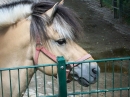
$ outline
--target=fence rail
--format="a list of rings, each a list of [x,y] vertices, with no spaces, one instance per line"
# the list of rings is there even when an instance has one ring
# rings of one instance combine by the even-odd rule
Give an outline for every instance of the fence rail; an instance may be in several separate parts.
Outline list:
[[[57,66],[58,70],[58,81],[52,76],[48,78],[45,74],[36,72],[35,73],[33,78],[29,86],[26,86],[27,88],[26,92],[24,96],[25,97],[67,97],[72,97],[73,94],[74,96],[75,97],[130,97],[130,57],[120,58],[115,58],[96,60],[92,60],[80,62],[72,62],[66,63],[64,58],[62,57],[58,57],[57,59],[58,63],[56,64],[46,64],[34,66],[26,66],[11,68],[0,68],[0,89],[2,92],[0,95],[0,97],[4,97],[2,94],[6,91],[2,91],[3,86],[2,83],[2,74],[5,70],[6,71],[9,73],[10,83],[10,95],[12,95],[12,91],[13,89],[11,83],[11,72],[15,70],[18,74],[19,76],[20,70],[25,69],[26,71],[26,76],[25,76],[27,81],[25,82],[28,82],[28,70],[29,68],[33,68],[35,72],[36,70],[38,67],[42,67],[51,66],[53,70],[54,65],[55,66]],[[73,80],[72,82],[67,84],[66,81],[66,66],[72,64],[80,64],[82,65],[84,63],[91,63],[93,62],[97,62],[99,65],[101,69],[101,73],[98,82],[88,87],[84,87],[79,85],[78,83]],[[35,96],[31,96],[32,94],[31,95],[32,91]],[[20,82],[20,79],[18,79],[18,82],[19,84]],[[20,84],[19,85],[19,88],[18,93],[20,90]],[[21,97],[20,95],[17,97]]]
[[[101,7],[103,7],[103,5],[105,5],[111,8],[112,9],[113,9],[114,14],[114,18],[118,18],[122,19],[123,17],[126,18],[130,17],[130,0],[100,0]]]

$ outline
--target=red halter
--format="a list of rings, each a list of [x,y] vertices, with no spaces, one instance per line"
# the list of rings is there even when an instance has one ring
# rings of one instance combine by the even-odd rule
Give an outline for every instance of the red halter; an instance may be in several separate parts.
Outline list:
[[[56,63],[57,63],[56,56],[51,53],[43,47],[42,43],[38,42],[37,42],[36,46],[35,59],[34,60],[35,64],[38,64],[38,59],[40,51],[41,52],[46,55],[46,56],[52,60]],[[89,54],[86,55],[78,59],[76,62],[85,60],[91,58],[91,55]],[[70,69],[66,69],[66,74],[67,82],[70,82],[68,78],[69,74],[71,70]],[[76,66],[77,66],[77,64],[73,64],[75,65],[71,64],[70,67],[72,68]]]
[[[42,43],[37,43],[36,46],[35,59],[34,60],[35,64],[38,64],[38,60],[39,54],[41,51],[43,53],[49,58],[55,62],[57,62],[56,57],[56,56],[51,53],[42,46]]]

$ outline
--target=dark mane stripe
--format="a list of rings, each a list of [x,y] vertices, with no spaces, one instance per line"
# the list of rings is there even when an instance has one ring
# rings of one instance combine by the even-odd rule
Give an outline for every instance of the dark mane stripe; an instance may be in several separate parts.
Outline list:
[[[22,5],[31,4],[35,2],[28,0],[24,1],[26,0],[22,0],[18,1],[12,2],[8,4],[9,3],[2,5],[0,5],[0,9],[5,8],[9,9],[10,8],[17,6],[21,4]]]
[[[38,36],[40,39],[45,41],[46,40],[49,38],[46,30],[46,26],[50,24],[51,23],[53,23],[53,20],[49,20],[49,19],[46,15],[46,19],[47,19],[45,22],[44,18],[41,17],[41,14],[45,13],[45,12],[51,8],[52,8],[55,3],[49,2],[40,2],[38,3],[34,3],[32,7],[32,12],[33,10],[32,14],[31,27],[30,26],[31,36],[32,40],[35,40],[36,42]],[[67,22],[70,27],[71,25],[72,31],[75,37],[78,37],[80,34],[81,36],[82,28],[79,23],[80,22],[76,22],[78,21],[78,17],[74,12],[67,8],[63,6],[58,6],[57,11],[55,13],[54,18],[57,18],[57,21],[61,23],[59,24],[62,24],[61,16],[63,20]]]
[[[76,37],[77,39],[79,35],[80,36],[82,32],[83,31],[81,26],[78,21],[79,21],[78,16],[72,11],[66,7],[59,5],[54,15],[53,19],[50,20],[48,16],[47,18],[46,14],[44,18],[42,15],[43,14],[48,10],[53,7],[55,3],[51,2],[44,2],[40,1],[38,2],[30,0],[19,0],[8,4],[0,5],[0,9],[5,9],[10,10],[11,8],[15,8],[16,6],[25,5],[23,6],[30,5],[31,9],[30,15],[31,19],[29,20],[31,20],[30,31],[31,40],[33,41],[37,41],[37,38],[40,38],[41,41],[45,41],[49,39],[48,34],[46,28],[47,30],[47,26],[48,26],[54,22],[55,19],[62,27],[62,25],[64,22],[65,21],[70,28],[71,26],[71,30],[70,33],[75,37],[71,37],[74,39]],[[17,22],[19,21],[15,21],[13,22]],[[29,16],[25,17],[26,18]],[[67,28],[66,29],[67,31]]]

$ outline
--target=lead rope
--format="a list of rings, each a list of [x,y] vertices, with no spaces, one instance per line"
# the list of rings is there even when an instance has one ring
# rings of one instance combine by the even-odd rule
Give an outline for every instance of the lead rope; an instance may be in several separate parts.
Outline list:
[[[68,69],[66,69],[66,73],[67,83],[71,82],[70,78],[69,80],[68,78],[70,73],[72,69],[73,68],[79,65],[77,64],[70,64],[70,68]],[[78,59],[76,62],[83,61],[88,59],[92,57],[90,54],[88,54]]]

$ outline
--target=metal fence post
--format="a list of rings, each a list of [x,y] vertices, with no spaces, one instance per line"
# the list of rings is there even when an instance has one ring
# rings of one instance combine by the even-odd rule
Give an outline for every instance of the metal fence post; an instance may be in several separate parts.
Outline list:
[[[113,4],[114,14],[114,18],[118,18],[118,11],[117,8],[118,10],[117,6],[118,6],[117,0],[113,0]]]
[[[123,1],[121,0],[119,0],[119,17],[120,21],[122,21],[122,17],[123,7]]]
[[[100,0],[100,4],[102,8],[103,6],[103,0]]]
[[[66,76],[66,66],[65,59],[62,57],[57,57],[58,67],[57,65],[58,69],[58,75],[59,89],[59,93],[58,97],[67,97],[67,89]]]

